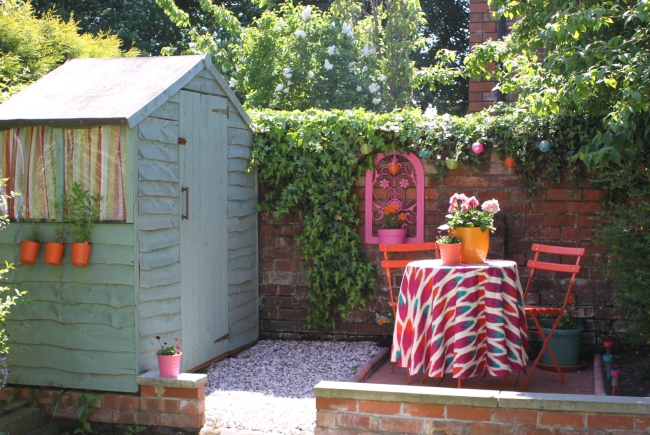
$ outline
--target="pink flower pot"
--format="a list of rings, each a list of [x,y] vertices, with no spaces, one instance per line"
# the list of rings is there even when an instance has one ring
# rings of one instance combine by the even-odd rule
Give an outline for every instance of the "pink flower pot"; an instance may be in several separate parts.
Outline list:
[[[378,229],[378,236],[380,244],[404,244],[406,237],[406,228],[400,229]]]
[[[177,378],[180,373],[180,365],[181,361],[182,353],[174,355],[157,355],[159,367],[160,377],[165,378]]]
[[[443,266],[444,265],[449,265],[451,266],[460,264],[461,244],[439,244],[440,253]]]

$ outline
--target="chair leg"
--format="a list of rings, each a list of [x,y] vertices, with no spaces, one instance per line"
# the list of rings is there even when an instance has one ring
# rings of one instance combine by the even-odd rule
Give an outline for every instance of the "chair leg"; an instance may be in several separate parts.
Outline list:
[[[549,354],[560,377],[563,383],[567,384],[560,367],[549,345],[549,341],[553,334],[557,325],[559,322],[559,317],[558,319],[549,333],[548,336],[545,335],[539,322],[539,321],[535,315],[532,315],[532,318],[537,328],[537,333],[539,333],[542,340],[542,347],[529,372],[522,386],[522,391],[524,391],[534,371],[541,360],[545,350],[548,350]]]
[[[458,378],[457,383],[457,388],[460,389],[462,385],[462,379],[460,378]]]

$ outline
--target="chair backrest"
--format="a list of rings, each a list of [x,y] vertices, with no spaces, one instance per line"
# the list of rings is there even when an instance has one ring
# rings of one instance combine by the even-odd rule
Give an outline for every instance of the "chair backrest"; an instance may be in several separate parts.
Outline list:
[[[379,250],[384,253],[384,259],[381,263],[382,267],[386,270],[389,290],[390,301],[389,303],[393,309],[395,315],[396,303],[393,290],[391,274],[391,268],[405,268],[408,263],[416,259],[399,259],[393,260],[389,259],[389,253],[424,253],[428,251],[433,251],[435,254],[435,258],[440,258],[439,247],[436,242],[423,242],[425,243],[401,244],[379,244]],[[420,255],[420,259],[427,258]]]
[[[566,293],[563,308],[567,307],[576,276],[580,271],[580,261],[585,252],[585,248],[562,247],[556,246],[537,244],[533,244],[531,249],[535,254],[534,259],[528,261],[527,265],[530,270],[530,274],[524,295],[524,301],[528,294],[534,274],[536,270],[542,270],[563,273],[568,273],[572,274],[570,283]],[[576,257],[574,264],[548,262],[540,261],[539,258],[540,253],[553,255],[570,256]]]

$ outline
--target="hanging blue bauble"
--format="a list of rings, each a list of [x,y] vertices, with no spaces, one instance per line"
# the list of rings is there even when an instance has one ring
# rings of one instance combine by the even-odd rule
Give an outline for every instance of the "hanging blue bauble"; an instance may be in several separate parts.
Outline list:
[[[549,151],[551,146],[549,142],[550,141],[543,140],[539,142],[538,147],[540,151],[545,153]]]
[[[418,153],[419,157],[423,159],[429,158],[431,156],[432,152],[431,150],[425,150],[421,149]]]

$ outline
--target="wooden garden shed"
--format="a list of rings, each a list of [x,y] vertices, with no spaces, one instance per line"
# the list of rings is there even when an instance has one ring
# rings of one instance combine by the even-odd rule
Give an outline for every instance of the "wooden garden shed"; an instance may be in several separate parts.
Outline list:
[[[16,269],[8,274],[9,286],[27,291],[32,302],[14,309],[6,324],[10,336],[9,383],[124,392],[137,392],[136,375],[156,369],[157,334],[170,343],[178,336],[183,354],[182,371],[188,371],[258,339],[257,176],[249,167],[252,138],[250,120],[238,100],[207,56],[191,56],[70,60],[0,106],[0,177],[9,178],[7,190],[22,193],[8,203],[7,211],[14,220],[0,235],[0,260],[16,263]],[[71,265],[69,244],[60,267],[43,264],[43,246],[35,265],[19,264],[20,245],[33,225],[24,219],[36,219],[46,239],[53,237],[55,224],[44,221],[57,218],[55,202],[76,181],[93,194],[102,194],[100,222],[92,229],[89,266],[82,268]]]

